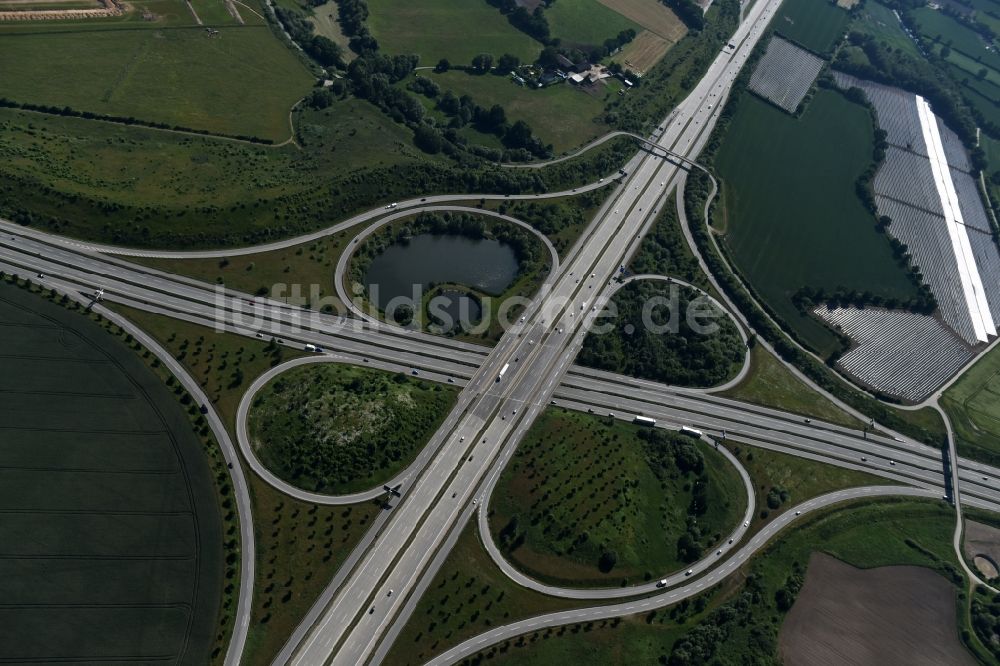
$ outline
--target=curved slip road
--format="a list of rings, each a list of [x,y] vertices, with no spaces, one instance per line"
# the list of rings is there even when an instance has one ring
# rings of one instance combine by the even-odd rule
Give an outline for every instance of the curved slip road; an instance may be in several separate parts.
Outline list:
[[[612,588],[568,588],[544,584],[526,575],[509,563],[497,547],[489,526],[489,511],[483,511],[483,505],[487,506],[504,467],[497,467],[483,486],[479,496],[486,498],[477,511],[480,538],[495,565],[510,579],[522,586],[549,596],[572,599],[613,599],[629,597],[658,591],[662,588],[671,588],[711,568],[742,539],[756,510],[754,486],[746,470],[736,457],[726,449],[710,438],[703,438],[736,469],[742,481],[746,497],[746,509],[735,530],[719,544],[713,545],[706,556],[694,563],[687,565],[686,570],[693,572],[689,575],[683,570],[663,577],[667,584],[662,585],[656,580],[638,585]]]
[[[460,212],[495,218],[526,229],[536,236],[548,248],[550,259],[550,268],[539,289],[540,293],[546,293],[551,286],[552,280],[559,271],[559,254],[548,237],[529,224],[519,219],[494,211],[464,206],[449,206],[423,206],[415,210],[407,210],[394,213],[384,217],[361,231],[350,242],[350,249],[341,253],[334,274],[334,283],[338,297],[348,310],[360,318],[374,324],[386,324],[381,319],[364,311],[356,304],[352,294],[349,294],[345,283],[348,279],[347,268],[356,251],[363,241],[384,226],[402,218],[420,213],[441,212]]]
[[[623,603],[562,611],[533,617],[499,627],[470,638],[427,662],[427,666],[447,666],[469,657],[497,643],[541,629],[642,613],[661,608],[693,596],[719,583],[736,571],[767,545],[776,534],[789,525],[813,512],[850,500],[878,497],[900,497],[935,498],[935,492],[921,489],[889,486],[871,486],[834,492],[809,500],[789,509],[761,530],[745,545],[739,548],[717,568],[681,587]]]

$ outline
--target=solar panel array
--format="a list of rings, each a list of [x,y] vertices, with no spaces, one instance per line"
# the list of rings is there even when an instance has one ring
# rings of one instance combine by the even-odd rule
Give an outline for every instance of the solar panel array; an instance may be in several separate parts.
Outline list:
[[[974,357],[973,350],[956,337],[950,329],[933,317],[895,310],[819,307],[814,310],[816,315],[844,331],[856,345],[837,362],[840,367],[859,382],[876,390],[916,402],[931,393]]]
[[[840,367],[866,385],[883,392],[918,401],[933,391],[969,358],[977,337],[947,224],[930,163],[917,108],[916,95],[834,71],[834,79],[842,88],[859,87],[874,106],[878,125],[887,132],[887,157],[873,180],[878,212],[893,219],[888,232],[905,245],[935,296],[942,321],[909,313],[878,310],[816,310],[819,316],[840,326],[858,344],[839,361]],[[1000,254],[990,232],[990,225],[967,154],[958,136],[935,117],[965,228],[994,321],[1000,321]]]
[[[764,98],[790,113],[794,113],[805,96],[822,68],[824,61],[816,56],[779,37],[773,37],[770,42],[764,55],[759,62],[749,82],[749,89]]]

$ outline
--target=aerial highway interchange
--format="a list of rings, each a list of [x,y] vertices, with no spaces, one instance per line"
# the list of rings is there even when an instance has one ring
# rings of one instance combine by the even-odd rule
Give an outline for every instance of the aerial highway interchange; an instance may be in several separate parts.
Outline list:
[[[858,430],[693,389],[679,388],[573,365],[583,338],[619,285],[613,278],[634,253],[669,195],[677,190],[710,135],[736,77],[781,4],[781,0],[758,0],[699,82],[617,175],[574,189],[574,193],[613,187],[613,191],[567,256],[560,263],[553,250],[552,270],[521,318],[490,348],[384,324],[353,309],[349,316],[321,314],[129,263],[128,256],[224,257],[289,247],[371,221],[374,226],[421,211],[461,210],[484,194],[438,195],[405,201],[388,214],[382,206],[315,233],[263,245],[218,251],[157,252],[114,247],[62,238],[9,222],[0,222],[0,270],[32,278],[81,300],[134,333],[201,401],[229,462],[244,457],[251,470],[286,495],[317,504],[344,505],[383,497],[382,486],[343,496],[305,491],[278,478],[258,460],[248,439],[247,416],[255,393],[274,377],[292,367],[325,362],[346,363],[412,374],[461,389],[455,407],[411,465],[386,484],[400,488],[291,637],[274,662],[306,665],[379,663],[470,518],[476,515],[493,561],[516,582],[551,596],[616,603],[541,615],[505,625],[463,642],[435,657],[430,664],[452,664],[490,645],[539,628],[633,614],[669,605],[703,591],[736,571],[800,515],[857,498],[905,496],[942,500],[961,505],[1000,511],[1000,468],[958,457],[952,444],[945,454],[873,422]],[[668,574],[663,585],[653,581],[629,587],[602,589],[565,589],[535,581],[508,564],[490,538],[484,511],[499,475],[538,414],[552,404],[632,422],[638,415],[655,419],[659,428],[695,427],[709,444],[732,440],[880,476],[893,484],[842,490],[802,502],[747,539],[743,538],[755,510],[752,483],[736,459],[720,448],[741,473],[747,495],[746,515],[717,553],[714,549],[687,570]],[[290,348],[320,347],[322,353],[285,362],[253,380],[240,403],[234,442],[197,384],[166,350],[130,322],[89,298],[100,287],[101,299],[250,337],[278,338]],[[249,622],[254,556],[250,498],[240,464],[231,465],[244,539],[239,615],[226,658],[227,664],[239,664]],[[561,193],[490,198],[555,198]],[[338,291],[343,292],[344,258],[338,268]]]

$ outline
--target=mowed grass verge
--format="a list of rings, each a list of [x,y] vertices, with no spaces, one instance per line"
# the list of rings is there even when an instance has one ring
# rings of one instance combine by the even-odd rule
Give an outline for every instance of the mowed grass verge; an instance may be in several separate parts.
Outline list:
[[[420,65],[433,66],[443,57],[453,64],[469,64],[472,58],[479,53],[491,53],[495,58],[505,53],[514,55],[526,62],[534,61],[543,45],[512,26],[499,10],[483,1],[455,0],[424,0],[420,2],[405,0],[368,0],[370,14],[366,24],[379,43],[380,50],[388,54],[417,54],[420,58]]]
[[[289,636],[368,528],[379,508],[373,504],[338,506],[319,506],[290,498],[271,487],[252,472],[245,469],[251,493],[257,551],[253,604],[247,643],[242,663],[263,666],[270,664]],[[303,355],[298,351],[272,348],[265,342],[233,335],[217,333],[210,328],[121,306],[114,307],[157,339],[181,361],[206,392],[233,437],[236,410],[243,393],[252,380],[281,360]]]
[[[556,585],[612,586],[626,583],[635,584],[679,569],[713,549],[739,522],[746,505],[744,487],[734,467],[712,448],[681,435],[589,415],[550,408],[536,421],[499,480],[490,505],[490,523],[494,538],[511,562],[531,576]]]
[[[983,356],[945,391],[940,401],[953,426],[959,454],[991,464],[1000,464],[1000,348],[995,348]]]
[[[751,350],[751,367],[746,377],[736,386],[721,393],[723,396],[767,407],[789,411],[808,417],[815,418],[851,428],[862,428],[864,424],[809,387],[784,366],[774,355],[760,345],[755,345]]]
[[[873,133],[871,117],[865,107],[849,102],[839,93],[820,88],[801,118],[794,118],[751,95],[742,96],[715,162],[722,179],[724,209],[717,218],[724,220],[725,243],[739,269],[765,301],[808,344],[825,356],[838,347],[834,335],[814,318],[797,310],[791,298],[804,285],[835,291],[839,286],[907,300],[917,294],[915,288],[892,254],[888,240],[874,229],[874,220],[855,193],[855,181],[872,161]]]
[[[230,135],[248,135],[279,142],[291,137],[288,116],[290,108],[309,91],[312,78],[304,66],[265,26],[220,27],[218,36],[209,37],[204,28],[158,28],[153,24],[132,29],[82,30],[76,32],[20,31],[0,37],[0,61],[20,64],[6,68],[2,96],[20,102],[61,107],[98,114],[126,117]]]
[[[93,320],[5,282],[0,282],[0,344],[4,350],[0,420],[4,427],[0,458],[0,597],[3,601],[0,643],[5,658],[25,662],[151,660],[167,658],[178,664],[207,664],[225,651],[227,618],[219,616],[224,579],[223,537],[220,500],[203,444],[178,399],[131,348]]]

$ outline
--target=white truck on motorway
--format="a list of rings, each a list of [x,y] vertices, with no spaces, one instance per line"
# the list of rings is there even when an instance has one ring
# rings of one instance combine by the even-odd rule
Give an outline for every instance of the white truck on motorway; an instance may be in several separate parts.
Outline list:
[[[316,352],[317,348],[314,344],[308,343],[307,342],[304,346],[304,350],[307,351],[312,352]]]
[[[703,434],[701,431],[687,426],[682,426],[680,429],[681,434],[682,434],[697,438],[701,438]]]
[[[510,365],[509,363],[505,363],[501,369],[496,379],[496,382],[500,382],[503,378],[508,370]]]
[[[656,423],[656,420],[648,417],[642,416],[637,416],[634,418],[634,422],[639,425],[642,425],[651,427],[655,427]]]

